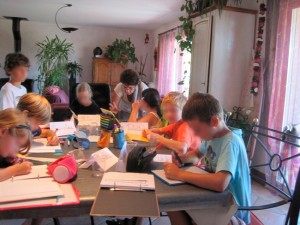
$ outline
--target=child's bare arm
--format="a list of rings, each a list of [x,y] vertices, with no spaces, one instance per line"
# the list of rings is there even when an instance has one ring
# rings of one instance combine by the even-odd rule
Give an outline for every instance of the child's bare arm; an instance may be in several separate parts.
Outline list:
[[[30,173],[32,165],[32,163],[30,162],[21,162],[23,163],[18,163],[1,170],[0,171],[0,181],[3,181],[8,179],[14,176],[27,174]]]
[[[158,142],[162,144],[168,148],[172,150],[174,150],[179,153],[185,154],[187,152],[188,148],[188,144],[185,142],[176,141],[171,139],[168,139],[162,136],[158,136],[157,141]]]
[[[216,173],[204,174],[198,174],[185,171],[178,168],[175,164],[171,163],[166,163],[164,166],[166,176],[171,179],[180,180],[200,187],[219,192],[223,192],[227,187],[229,183],[231,178],[231,174],[229,172],[225,171],[221,171]]]

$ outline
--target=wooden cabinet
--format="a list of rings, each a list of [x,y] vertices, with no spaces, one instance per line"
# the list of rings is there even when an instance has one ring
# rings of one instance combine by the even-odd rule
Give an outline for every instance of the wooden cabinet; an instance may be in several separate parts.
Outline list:
[[[94,58],[93,61],[93,83],[106,83],[110,85],[111,86],[111,90],[113,90],[115,86],[119,83],[120,79],[120,74],[126,69],[126,65],[121,64],[116,62],[113,62],[105,58]]]
[[[190,94],[198,92],[210,93],[219,99],[225,109],[230,111],[233,106],[238,106],[239,104],[243,83],[246,77],[249,73],[249,66],[254,45],[256,15],[256,11],[246,10],[232,11],[224,9],[221,14],[216,10],[200,17],[195,18],[193,22],[195,33],[192,49],[191,76],[190,79]]]

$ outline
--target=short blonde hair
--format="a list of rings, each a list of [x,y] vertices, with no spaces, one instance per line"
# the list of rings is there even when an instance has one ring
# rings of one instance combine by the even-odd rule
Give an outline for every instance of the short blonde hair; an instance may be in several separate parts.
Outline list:
[[[24,110],[28,111],[28,112],[27,116],[36,119],[40,125],[46,124],[50,121],[52,112],[50,104],[46,98],[38,94],[33,93],[29,93],[24,95],[20,98],[18,105],[17,103],[17,109],[21,110],[19,111],[24,111]]]
[[[11,135],[18,138],[24,138],[24,136],[27,140],[27,143],[20,149],[19,153],[24,154],[26,154],[29,150],[31,146],[32,136],[32,132],[28,123],[25,115],[18,110],[9,108],[11,109],[6,109],[2,111],[0,111],[0,128],[4,129],[8,129],[10,135]]]
[[[92,90],[90,86],[87,82],[85,82],[78,84],[78,86],[76,88],[76,95],[81,92],[88,92],[90,95],[91,98],[93,95]]]
[[[166,95],[165,95],[162,101],[162,106],[163,108],[165,104],[168,103],[175,105],[180,109],[182,110],[187,101],[187,99],[182,93],[178,92],[170,92]]]

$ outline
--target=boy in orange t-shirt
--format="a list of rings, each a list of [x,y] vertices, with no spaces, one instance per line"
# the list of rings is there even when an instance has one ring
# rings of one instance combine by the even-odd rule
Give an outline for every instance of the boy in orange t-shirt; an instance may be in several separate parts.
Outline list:
[[[186,97],[182,94],[178,92],[169,92],[163,99],[162,104],[162,108],[163,114],[165,118],[170,125],[162,128],[155,128],[143,131],[143,135],[151,140],[155,140],[156,141],[167,148],[183,154],[189,151],[196,150],[200,144],[200,138],[197,137],[188,125],[187,123],[181,120],[181,116],[183,107],[187,101]],[[167,138],[161,135],[169,136]]]

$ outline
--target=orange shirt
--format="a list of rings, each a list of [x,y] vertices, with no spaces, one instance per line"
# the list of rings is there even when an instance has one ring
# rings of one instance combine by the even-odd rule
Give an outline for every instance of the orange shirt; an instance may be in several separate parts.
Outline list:
[[[187,123],[181,120],[173,124],[169,125],[165,127],[161,128],[161,132],[165,135],[166,135],[173,140],[187,143],[188,147],[188,151],[197,150],[200,144],[200,138],[196,136]]]

